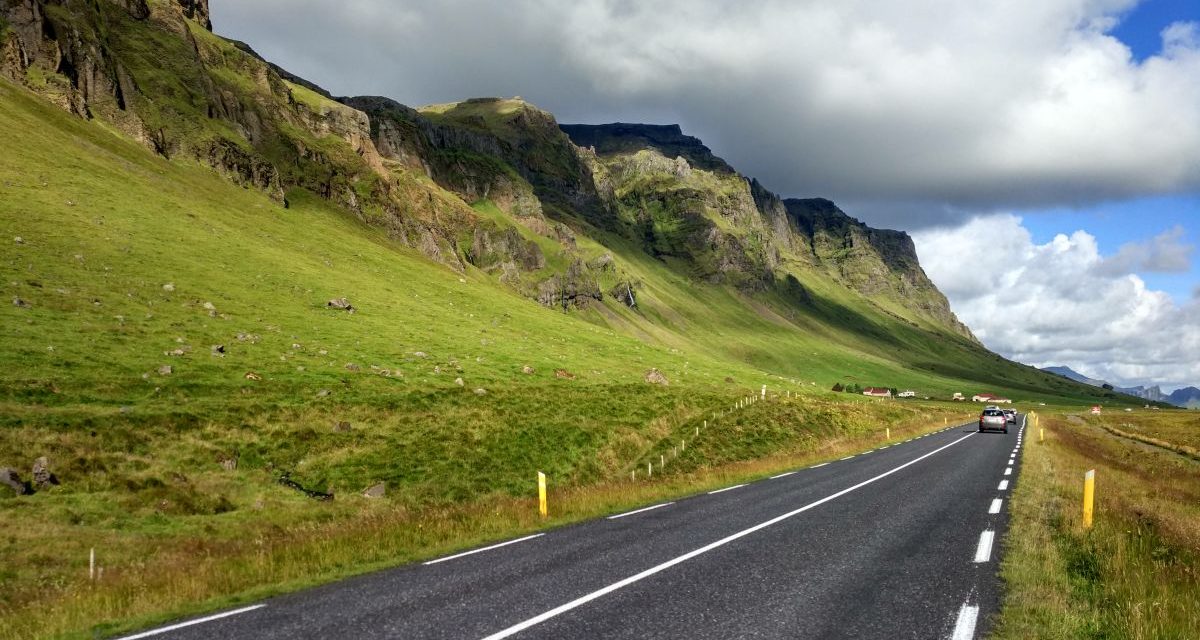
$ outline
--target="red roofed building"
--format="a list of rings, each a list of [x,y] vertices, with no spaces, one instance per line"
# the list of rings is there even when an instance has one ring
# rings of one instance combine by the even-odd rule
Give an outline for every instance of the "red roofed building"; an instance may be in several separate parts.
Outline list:
[[[863,395],[874,397],[892,397],[891,389],[885,388],[868,387],[863,390]]]

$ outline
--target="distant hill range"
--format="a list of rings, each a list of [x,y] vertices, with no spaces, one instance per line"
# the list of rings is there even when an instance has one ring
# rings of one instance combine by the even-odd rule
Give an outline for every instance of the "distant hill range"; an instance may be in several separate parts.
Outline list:
[[[1061,376],[1074,381],[1098,387],[1110,386],[1115,392],[1122,393],[1154,402],[1161,402],[1184,408],[1200,408],[1200,389],[1193,386],[1177,389],[1169,394],[1164,393],[1159,385],[1147,387],[1142,385],[1126,388],[1116,387],[1100,379],[1091,378],[1065,366],[1044,367],[1043,371]]]

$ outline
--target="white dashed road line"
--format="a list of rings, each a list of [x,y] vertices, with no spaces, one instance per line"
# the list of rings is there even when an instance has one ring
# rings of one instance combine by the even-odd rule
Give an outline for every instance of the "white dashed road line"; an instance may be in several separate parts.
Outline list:
[[[744,483],[720,489],[708,492],[708,495],[716,494],[746,486]]]
[[[1002,505],[1002,499],[996,497],[991,503],[990,507],[988,511],[989,514],[997,514],[1000,512]]]
[[[539,533],[489,546],[429,561],[423,563],[423,565],[431,565],[471,555],[478,553],[495,549],[521,542],[537,538],[546,534]]]
[[[999,483],[998,488],[998,490],[1001,491],[1007,490],[1007,489],[1009,485],[1009,481],[1007,480],[1003,480]]]
[[[988,530],[981,533],[976,553],[974,559],[974,563],[984,563],[990,561],[995,531]]]
[[[631,511],[606,517],[610,520],[622,518],[628,516],[664,507],[674,504],[674,502],[669,502],[665,503],[662,503]]]
[[[1007,467],[1004,472],[1005,477],[1006,476],[1011,475],[1012,471],[1012,467]]]
[[[951,640],[972,640],[974,637],[974,633],[979,610],[978,606],[966,604],[964,603],[958,615]]]
[[[164,627],[157,629],[123,637],[118,640],[135,640],[150,637],[175,630],[247,612],[267,606],[263,604],[258,604],[217,614]]]
[[[792,472],[787,472],[772,476],[768,479],[777,479],[785,477],[792,475],[796,473],[795,471],[790,471]]]

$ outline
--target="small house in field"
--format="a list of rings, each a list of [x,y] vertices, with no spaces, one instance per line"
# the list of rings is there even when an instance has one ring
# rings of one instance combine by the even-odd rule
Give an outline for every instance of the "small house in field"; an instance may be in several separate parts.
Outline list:
[[[910,390],[906,390],[898,393],[897,396],[899,398],[913,398],[917,395],[915,391]]]
[[[955,392],[952,397],[953,402],[954,401],[965,401],[965,398],[963,394],[959,392]]]
[[[1100,415],[1102,411],[1101,406],[1097,405],[1091,407],[1091,414],[1096,415]]]
[[[873,397],[892,397],[891,389],[885,388],[868,387],[863,390],[863,395]]]
[[[972,401],[975,402],[983,402],[993,404],[1011,404],[1011,399],[1004,398],[990,393],[982,393],[973,396]]]

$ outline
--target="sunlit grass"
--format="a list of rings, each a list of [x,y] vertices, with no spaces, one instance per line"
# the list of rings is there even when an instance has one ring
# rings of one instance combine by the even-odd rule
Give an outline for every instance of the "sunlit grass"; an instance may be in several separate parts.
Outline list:
[[[1008,589],[997,638],[1200,638],[1200,578],[1197,574],[1197,559],[1200,555],[1200,467],[1192,460],[1113,435],[1100,427],[1105,420],[1055,417],[1042,420],[1047,435],[1044,444],[1032,433],[1023,452],[1021,478],[1012,502],[1013,521],[1005,544],[1007,550],[1002,573]],[[1146,413],[1137,421],[1142,428],[1160,433],[1188,424],[1199,427],[1197,415],[1178,412]],[[1095,525],[1090,531],[1082,528],[1081,501],[1083,473],[1091,468],[1097,470]]]

